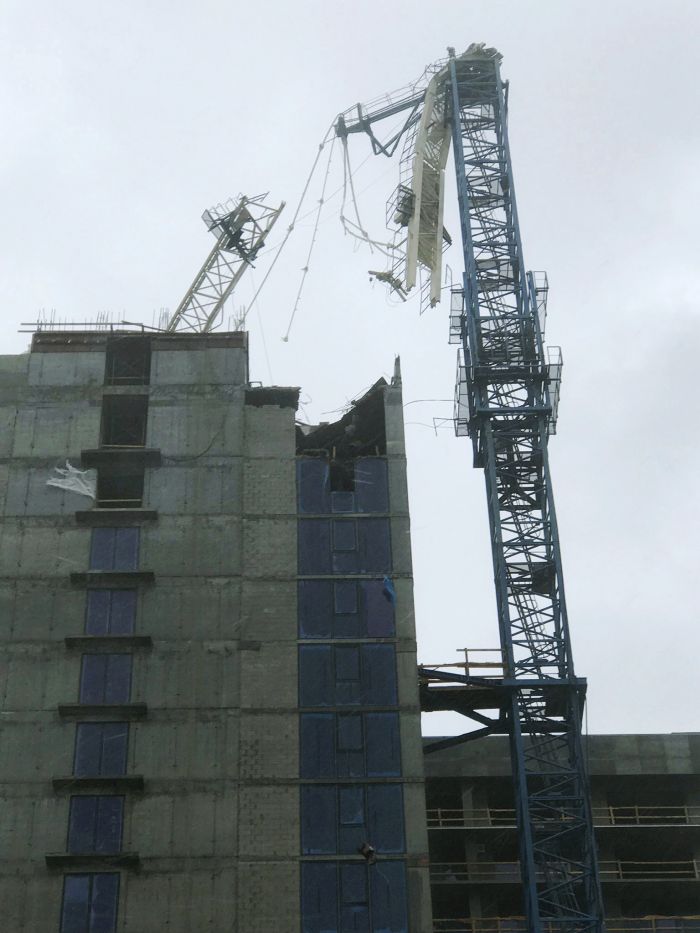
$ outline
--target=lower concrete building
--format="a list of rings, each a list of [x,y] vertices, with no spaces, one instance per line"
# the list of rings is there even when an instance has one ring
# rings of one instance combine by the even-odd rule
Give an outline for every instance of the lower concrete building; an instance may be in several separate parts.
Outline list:
[[[700,929],[700,734],[672,734],[668,735],[593,735],[587,741],[594,821],[608,931],[649,933],[698,933]],[[518,933],[525,930],[522,914],[514,806],[507,738],[493,737],[426,754],[428,824],[430,839],[431,879],[435,933]],[[426,749],[436,739],[425,739]]]
[[[0,927],[8,933],[296,933],[303,929],[426,930],[431,916],[400,378],[379,382],[334,426],[297,424],[298,389],[249,385],[246,334],[189,335],[96,330],[75,332],[37,331],[28,354],[0,359],[0,650],[0,792]]]

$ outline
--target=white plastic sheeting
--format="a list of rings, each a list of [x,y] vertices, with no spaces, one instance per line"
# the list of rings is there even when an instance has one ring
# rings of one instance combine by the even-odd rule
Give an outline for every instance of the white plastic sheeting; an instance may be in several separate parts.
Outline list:
[[[57,475],[52,476],[47,480],[46,485],[77,493],[93,499],[96,497],[96,470],[81,471],[72,466],[67,460],[65,468],[55,467],[53,472]]]

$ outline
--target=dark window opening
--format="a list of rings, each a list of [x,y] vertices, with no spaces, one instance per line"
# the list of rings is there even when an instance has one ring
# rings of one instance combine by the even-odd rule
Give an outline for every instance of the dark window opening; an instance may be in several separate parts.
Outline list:
[[[127,571],[136,570],[138,565],[140,534],[140,529],[136,527],[114,528],[101,527],[92,529],[90,560],[90,570],[114,570]]]
[[[61,933],[114,933],[116,927],[117,909],[119,889],[119,873],[97,873],[80,875],[74,874],[66,875],[64,879],[61,919]]]
[[[109,776],[118,776],[126,774],[128,735],[128,723],[78,723],[76,729],[74,767],[73,774],[78,777]]]
[[[350,513],[386,513],[389,509],[387,460],[383,457],[367,456],[354,459],[326,459],[323,450],[319,456],[302,456],[297,459],[297,478],[298,510],[303,514]]]
[[[87,591],[85,630],[85,634],[95,636],[118,635],[128,635],[133,634],[135,621],[137,598],[137,590],[120,590],[96,589]]]
[[[144,470],[142,466],[137,470],[128,472],[124,471],[119,472],[98,468],[97,497],[97,505],[101,508],[140,508],[143,500],[144,476]]]
[[[150,339],[146,337],[124,336],[107,339],[105,384],[110,385],[145,385],[150,383],[150,368],[151,358]]]
[[[334,513],[352,513],[358,511],[355,490],[355,461],[337,461],[333,460],[330,464],[330,511]]]
[[[316,933],[320,931],[356,931],[360,933],[380,930],[384,933],[408,933],[406,875],[405,863],[397,860],[382,860],[381,871],[345,862],[302,862],[302,889],[301,904],[303,933]]]
[[[128,703],[130,698],[132,665],[132,656],[127,654],[85,654],[82,659],[79,700],[83,704],[115,704]]]
[[[72,854],[115,854],[121,850],[124,798],[115,796],[71,796],[70,804],[68,838],[68,852]]]
[[[146,428],[148,408],[148,396],[120,395],[105,395],[103,399],[102,416],[101,441],[102,446],[110,446],[131,448],[145,446],[146,440]]]

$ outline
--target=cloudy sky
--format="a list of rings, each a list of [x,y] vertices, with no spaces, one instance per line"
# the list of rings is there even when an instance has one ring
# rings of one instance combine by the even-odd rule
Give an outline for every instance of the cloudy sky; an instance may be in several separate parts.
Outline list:
[[[0,117],[2,121],[2,353],[22,352],[30,339],[16,329],[43,310],[65,320],[87,320],[102,312],[151,324],[160,308],[176,306],[211,245],[200,212],[231,195],[264,191],[289,203],[272,246],[287,227],[321,140],[337,112],[412,81],[451,44],[461,51],[474,40],[497,46],[504,55],[503,75],[511,80],[510,135],[526,262],[550,275],[548,342],[563,346],[565,364],[559,434],[550,445],[577,670],[589,678],[589,730],[604,732],[698,731],[696,672],[700,642],[694,582],[698,571],[698,405],[695,379],[700,343],[696,274],[699,210],[697,52],[700,7],[692,0],[514,0],[302,2],[198,0],[101,0],[0,0]],[[471,467],[468,443],[432,426],[434,418],[450,418],[455,363],[444,306],[421,316],[415,302],[399,305],[366,275],[378,262],[344,235],[339,221],[342,163],[337,146],[331,156],[327,194],[310,269],[288,342],[283,343],[312,232],[322,173],[316,173],[296,228],[250,316],[252,379],[303,386],[304,418],[326,420],[402,358],[420,654],[428,662],[449,661],[458,647],[495,647],[497,635],[483,480]],[[397,163],[368,155],[366,140],[354,138],[351,154],[364,221],[380,235],[385,201],[397,183]],[[455,198],[451,195],[445,219],[457,242],[445,257],[457,276],[460,265]],[[265,260],[236,293],[232,313],[248,302],[266,270]],[[460,724],[433,717],[428,731],[452,731]]]

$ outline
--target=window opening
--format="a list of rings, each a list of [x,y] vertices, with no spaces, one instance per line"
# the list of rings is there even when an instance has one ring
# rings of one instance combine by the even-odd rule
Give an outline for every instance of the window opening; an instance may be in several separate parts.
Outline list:
[[[113,704],[128,703],[130,698],[132,663],[132,656],[128,654],[83,654],[80,687],[80,703],[92,705],[99,704]]]
[[[72,854],[113,854],[121,851],[124,798],[119,796],[90,796],[71,796],[70,803],[68,839],[68,852]]]
[[[126,774],[128,735],[128,723],[78,723],[76,729],[75,755],[73,772],[76,777],[111,776],[118,776]]]
[[[119,885],[119,873],[114,873],[79,874],[67,874],[64,879],[61,919],[61,933],[114,933],[116,926]]]
[[[106,350],[106,365],[105,384],[110,385],[144,385],[150,382],[151,349],[149,337],[122,336],[120,337],[108,338]]]
[[[138,508],[142,506],[144,483],[144,466],[136,465],[128,470],[123,467],[119,469],[98,468],[97,495],[97,505],[101,508]]]
[[[330,486],[331,492],[344,492],[353,493],[355,490],[355,471],[354,460],[348,460],[332,459],[330,462]]]
[[[90,559],[90,570],[114,570],[129,571],[136,570],[138,566],[140,531],[139,527],[114,528],[101,527],[92,529]]]
[[[146,442],[146,429],[148,409],[148,397],[132,395],[104,395],[103,400],[102,411],[101,444],[105,446],[127,448],[137,448],[144,447]]]
[[[118,635],[129,635],[134,633],[137,598],[137,590],[121,590],[96,589],[87,591],[85,630],[86,634],[95,636]]]

